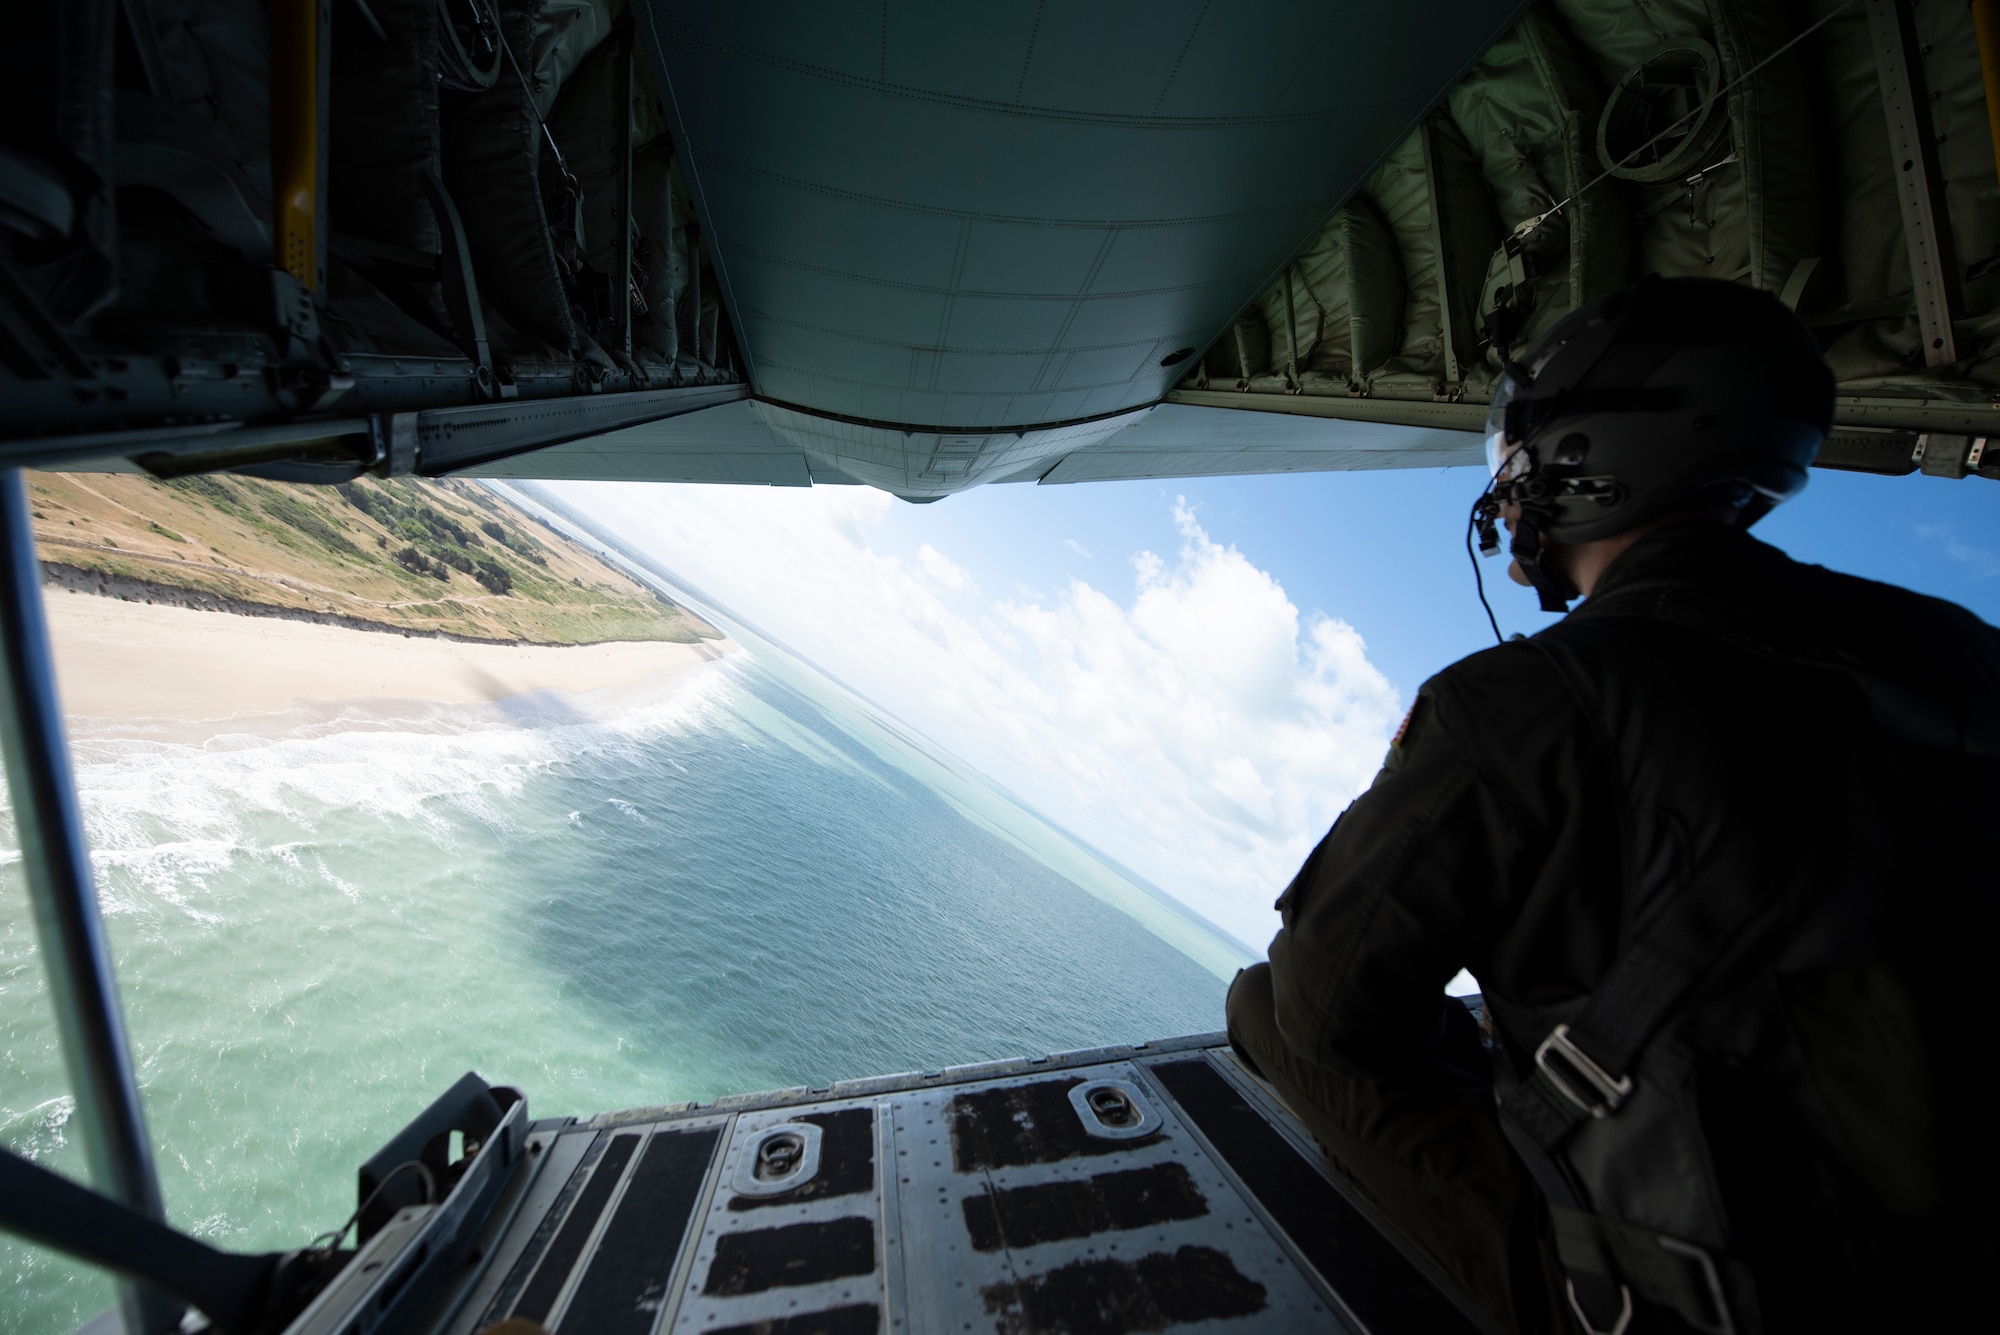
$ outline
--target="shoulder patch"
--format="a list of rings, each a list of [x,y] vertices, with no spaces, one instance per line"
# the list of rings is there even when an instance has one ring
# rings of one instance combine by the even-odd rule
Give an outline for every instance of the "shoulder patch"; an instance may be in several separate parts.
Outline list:
[[[1393,771],[1402,767],[1409,748],[1414,742],[1414,731],[1419,722],[1420,716],[1428,707],[1425,695],[1419,694],[1392,737],[1383,765],[1384,771]]]
[[[1418,711],[1425,699],[1420,695],[1407,712],[1391,740],[1391,748],[1398,748],[1402,746]]]

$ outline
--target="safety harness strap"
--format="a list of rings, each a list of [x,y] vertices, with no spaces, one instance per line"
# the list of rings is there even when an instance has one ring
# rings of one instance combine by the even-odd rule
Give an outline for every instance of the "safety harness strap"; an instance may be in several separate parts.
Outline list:
[[[1566,1246],[1561,1232],[1557,1233],[1558,1257],[1566,1270],[1568,1298],[1585,1330],[1593,1335],[1623,1335],[1632,1315],[1631,1295],[1602,1248],[1592,1248],[1586,1256],[1573,1243]],[[1499,1118],[1500,1126],[1549,1203],[1552,1215],[1588,1217],[1565,1170],[1553,1153],[1531,1138],[1503,1100]]]
[[[1634,1090],[1631,1069],[1646,1044],[1692,990],[1716,948],[1741,929],[1761,905],[1754,888],[1713,876],[1679,888],[1630,939],[1578,1014],[1550,1029],[1534,1050],[1534,1069],[1497,1093],[1500,1125],[1550,1204],[1570,1304],[1590,1335],[1623,1335],[1633,1318],[1635,1298],[1673,1309],[1698,1331],[1734,1335],[1735,1329],[1715,1256],[1695,1245],[1592,1214],[1557,1149],[1581,1121],[1612,1116]],[[1616,756],[1603,710],[1583,673],[1561,648],[1542,640],[1529,640],[1552,664],[1581,706],[1614,782],[1619,782]],[[1547,1014],[1488,995],[1503,1025],[1514,1035],[1533,1035],[1547,1022]],[[1628,800],[1620,800],[1620,839],[1628,899],[1633,879],[1634,817]]]
[[[1501,1113],[1514,1119],[1539,1149],[1553,1150],[1584,1120],[1611,1116],[1632,1092],[1631,1066],[1662,1021],[1679,1005],[1698,978],[1701,961],[1680,959],[1650,939],[1640,939],[1612,967],[1601,986],[1575,1020],[1554,1026],[1534,1051],[1534,1070],[1501,1097]],[[1513,1008],[1500,1002],[1495,1006],[1504,1019]],[[1662,928],[1683,914],[1663,914]]]
[[[1533,1052],[1534,1067],[1502,1100],[1502,1111],[1516,1119],[1537,1145],[1552,1150],[1585,1120],[1611,1117],[1633,1092],[1632,1068],[1661,1025],[1680,1007],[1723,945],[1775,906],[1757,888],[1712,874],[1669,900],[1629,943],[1576,1017],[1549,1030]],[[1536,1018],[1520,1015],[1525,1024],[1509,1025],[1518,1034],[1536,1033]],[[1501,1001],[1495,1006],[1504,1020],[1514,1008]]]
[[[1538,1147],[1552,1151],[1583,1119],[1610,1117],[1632,1092],[1631,1068],[1662,1022],[1679,1007],[1721,945],[1732,937],[1765,905],[1755,886],[1740,885],[1730,877],[1712,875],[1678,889],[1629,940],[1576,1017],[1551,1029],[1534,1050],[1534,1068],[1502,1098],[1501,1108]],[[1582,672],[1559,646],[1539,639],[1524,641],[1544,654],[1575,696],[1595,734],[1601,754],[1615,777],[1617,761],[1600,704]],[[1625,879],[1632,878],[1633,836],[1629,802],[1620,802]],[[1510,1008],[1503,1001],[1499,1008],[1504,1021]],[[1535,1032],[1510,1024],[1516,1034]]]

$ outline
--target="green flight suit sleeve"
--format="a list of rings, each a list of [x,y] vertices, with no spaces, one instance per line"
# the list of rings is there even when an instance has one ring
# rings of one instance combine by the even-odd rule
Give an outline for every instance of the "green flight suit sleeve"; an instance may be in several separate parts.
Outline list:
[[[1439,1032],[1444,985],[1463,967],[1480,972],[1514,907],[1531,887],[1547,836],[1534,805],[1498,790],[1490,772],[1494,740],[1477,714],[1508,707],[1506,679],[1523,667],[1517,653],[1489,689],[1458,690],[1447,672],[1426,685],[1375,783],[1344,812],[1307,861],[1279,903],[1283,925],[1270,948],[1277,1027],[1288,1047],[1315,1062],[1359,1075],[1381,1075],[1425,1051]],[[1528,773],[1547,768],[1530,755],[1516,755]],[[1509,735],[1501,749],[1518,753],[1523,746]]]

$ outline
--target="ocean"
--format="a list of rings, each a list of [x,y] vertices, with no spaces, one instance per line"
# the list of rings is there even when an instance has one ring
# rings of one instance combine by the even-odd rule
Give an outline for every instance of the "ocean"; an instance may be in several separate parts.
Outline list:
[[[509,720],[434,710],[411,726],[356,714],[286,736],[226,735],[195,745],[88,727],[75,742],[80,788],[170,1221],[230,1250],[296,1248],[352,1211],[356,1166],[465,1070],[525,1090],[534,1116],[570,1115],[1217,1029],[1242,948],[782,650],[732,626],[745,649],[608,709],[581,712],[557,698],[521,698]],[[9,820],[0,817],[0,1142],[79,1178],[85,1176]],[[110,1283],[58,1257],[0,1237],[0,1332],[56,1335],[111,1304]]]

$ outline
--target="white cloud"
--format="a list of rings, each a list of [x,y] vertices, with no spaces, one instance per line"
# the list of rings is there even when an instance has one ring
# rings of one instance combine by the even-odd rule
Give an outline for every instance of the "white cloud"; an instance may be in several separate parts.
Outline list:
[[[1091,552],[1082,544],[1074,538],[1064,538],[1063,544],[1076,554],[1086,559],[1094,559]]]
[[[2000,576],[2000,556],[1989,550],[1972,545],[1959,537],[1954,526],[1947,523],[1925,523],[1917,525],[1915,530],[1918,536],[1941,547],[1949,559],[1969,567],[1975,577],[1984,579]]]
[[[916,554],[921,570],[937,585],[953,591],[963,590],[971,583],[970,577],[964,569],[929,544],[921,545]]]
[[[683,575],[992,776],[1037,808],[1259,948],[1276,925],[1269,904],[1337,813],[1373,775],[1400,706],[1354,629],[1334,619],[1303,618],[1277,582],[1233,547],[1214,541],[1184,502],[1173,507],[1180,545],[1171,555],[1136,554],[1129,587],[1105,590],[1077,580],[1055,594],[945,603],[939,593],[978,588],[962,565],[927,544],[909,561],[873,545],[893,499],[864,488],[780,489],[560,487]]]

